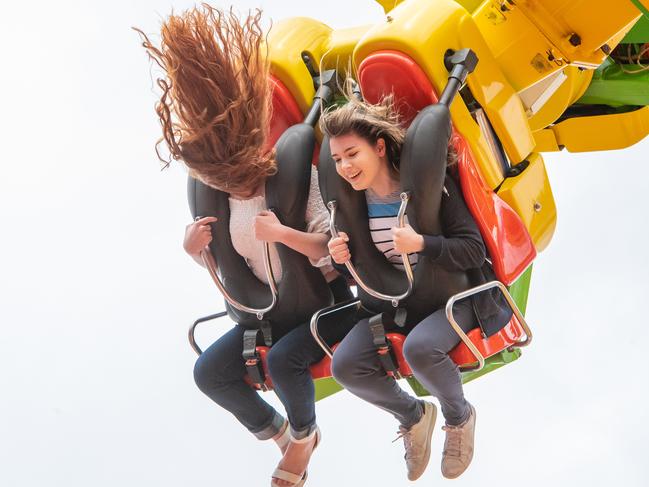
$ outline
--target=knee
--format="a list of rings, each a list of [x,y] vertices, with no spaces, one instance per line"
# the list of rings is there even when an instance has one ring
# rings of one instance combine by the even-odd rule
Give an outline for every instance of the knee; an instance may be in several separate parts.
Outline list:
[[[206,365],[206,361],[204,360],[203,356],[199,356],[195,363],[193,372],[194,380],[197,386],[201,391],[205,391],[208,387],[208,383],[210,382],[211,376]]]
[[[422,340],[412,339],[415,336],[410,336],[405,341],[403,349],[404,358],[413,370],[424,368],[436,362],[440,357],[440,353],[434,347]]]
[[[358,362],[352,354],[347,353],[339,348],[334,354],[332,359],[331,368],[332,375],[338,383],[346,387],[355,383],[358,378]]]
[[[212,392],[220,386],[225,383],[225,379],[221,376],[219,367],[215,367],[207,358],[205,354],[202,354],[197,360],[194,366],[193,374],[195,383],[200,390],[205,393]]]
[[[280,380],[289,373],[291,368],[289,360],[290,354],[287,354],[286,351],[277,345],[274,345],[268,352],[266,356],[266,363],[269,373],[274,381]]]

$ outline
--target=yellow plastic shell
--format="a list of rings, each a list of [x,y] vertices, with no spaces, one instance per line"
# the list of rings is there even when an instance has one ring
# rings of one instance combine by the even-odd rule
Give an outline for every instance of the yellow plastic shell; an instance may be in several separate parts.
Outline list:
[[[572,66],[568,66],[562,71],[566,78],[558,89],[545,103],[538,112],[533,115],[529,120],[530,126],[533,131],[540,130],[555,122],[566,110],[570,106],[581,97],[588,87],[593,76],[593,70],[581,70]]]
[[[273,25],[267,38],[271,71],[287,88],[293,95],[300,109],[304,114],[310,108],[315,91],[312,78],[302,59],[302,53],[305,52],[311,55],[317,63],[328,44],[333,30],[321,22],[308,18],[291,18],[279,22]]]
[[[446,84],[448,76],[443,60],[447,49],[472,48],[480,60],[474,73],[468,76],[467,82],[474,96],[484,109],[508,156],[515,163],[521,161],[533,150],[535,142],[527,121],[527,116],[518,97],[504,77],[471,17],[464,8],[450,0],[410,0],[395,7],[385,21],[374,26],[361,38],[354,52],[354,63],[357,67],[366,57],[376,51],[393,50],[402,52],[415,60],[431,81],[436,91],[440,94]],[[467,140],[487,182],[493,188],[497,187],[503,179],[502,170],[479,128],[471,116],[465,104],[458,97],[451,107],[451,115],[456,128]]]
[[[631,112],[616,114],[574,118],[568,119],[552,127],[558,145],[563,146],[571,152],[583,152],[622,149],[637,143],[649,134],[649,108],[647,106]]]
[[[486,0],[474,13],[475,20],[505,75],[517,92],[522,91],[569,65],[592,69],[598,67],[607,56],[606,52],[615,47],[641,15],[638,9],[629,1],[613,3],[609,0],[517,0],[513,2],[501,0]]]
[[[312,60],[316,71],[335,68],[342,73],[346,72],[350,64],[353,50],[361,37],[369,30],[370,26],[363,26],[333,31],[330,27],[316,20],[308,18],[291,18],[279,22],[273,26],[268,35],[269,55],[271,66],[271,71],[287,88],[295,98],[302,112],[306,113],[311,105],[315,91],[312,78],[302,58],[303,53],[307,53]]]
[[[528,155],[529,166],[517,176],[505,179],[497,194],[516,211],[525,224],[536,247],[539,252],[545,249],[552,239],[556,225],[556,206],[543,160],[540,154],[535,153]]]

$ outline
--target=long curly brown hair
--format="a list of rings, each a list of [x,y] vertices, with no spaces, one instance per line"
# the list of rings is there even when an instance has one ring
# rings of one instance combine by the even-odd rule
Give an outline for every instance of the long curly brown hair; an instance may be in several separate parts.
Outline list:
[[[247,16],[240,18],[231,10],[227,12],[203,4],[178,15],[171,15],[161,26],[161,48],[156,47],[141,30],[135,29],[142,37],[143,45],[151,58],[165,71],[166,77],[156,80],[163,92],[155,108],[163,130],[163,135],[156,144],[156,153],[166,168],[172,159],[183,161],[192,175],[208,185],[227,192],[249,193],[277,170],[272,151],[266,147],[271,113],[271,87],[268,80],[269,68],[267,52],[264,47],[264,36],[261,26],[261,10],[250,11]],[[161,154],[159,145],[165,142],[171,156],[166,160]]]

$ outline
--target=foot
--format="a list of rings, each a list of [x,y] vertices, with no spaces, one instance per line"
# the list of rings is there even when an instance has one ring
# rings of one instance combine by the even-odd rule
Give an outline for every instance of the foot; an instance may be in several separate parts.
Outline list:
[[[434,428],[437,412],[435,404],[423,401],[423,414],[419,422],[409,428],[400,426],[399,431],[399,437],[403,438],[406,452],[404,457],[406,461],[408,479],[412,481],[417,480],[424,472],[430,459],[430,449],[432,433]]]
[[[449,479],[453,479],[459,477],[468,467],[473,457],[474,445],[474,436],[476,416],[475,409],[470,404],[470,414],[468,419],[462,424],[458,426],[451,426],[447,425],[442,428],[446,433],[446,437],[443,454],[441,468],[443,476]]]
[[[296,485],[301,485],[300,482],[304,479],[311,456],[319,440],[319,431],[315,430],[313,433],[304,439],[298,440],[291,438],[285,450],[284,455],[277,468],[276,473],[281,470],[296,477],[292,481],[281,478],[277,476],[273,476],[273,486],[280,487],[292,487]]]

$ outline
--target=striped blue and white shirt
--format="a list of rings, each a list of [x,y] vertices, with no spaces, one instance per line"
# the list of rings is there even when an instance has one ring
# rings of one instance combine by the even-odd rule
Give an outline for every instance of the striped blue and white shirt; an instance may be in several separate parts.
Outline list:
[[[398,226],[398,221],[397,217],[401,202],[400,195],[400,191],[396,191],[384,197],[379,196],[368,188],[365,193],[368,208],[369,226],[371,237],[373,242],[379,251],[383,253],[387,260],[400,269],[404,268],[402,259],[400,254],[395,250],[392,235],[391,228]],[[409,255],[409,260],[413,268],[417,265],[418,253],[413,253]]]

